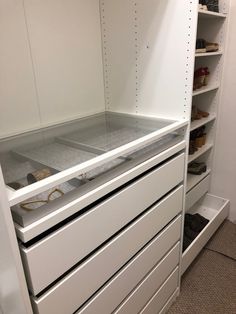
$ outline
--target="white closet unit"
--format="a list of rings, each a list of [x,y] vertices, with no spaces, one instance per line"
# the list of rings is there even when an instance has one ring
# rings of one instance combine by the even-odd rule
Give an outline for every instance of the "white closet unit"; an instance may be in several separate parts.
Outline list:
[[[4,254],[8,256],[0,266],[0,299],[3,312],[48,314],[97,313],[165,313],[179,293],[181,274],[227,215],[228,202],[209,194],[201,198],[209,190],[210,170],[201,178],[187,177],[189,131],[198,128],[203,122],[190,125],[192,97],[212,97],[218,90],[220,80],[212,80],[209,88],[192,93],[198,11],[198,1],[158,0],[2,0],[0,4],[1,19],[0,38],[4,52],[0,55],[1,79],[0,152],[0,211],[0,230],[8,230],[0,240],[10,244],[4,247]],[[201,212],[212,220],[182,257],[183,223],[186,204],[191,211]],[[211,131],[205,150],[191,157],[195,159],[213,151],[213,127],[217,114],[216,108],[217,96],[205,105],[212,108],[211,114],[205,122]],[[223,45],[219,53],[208,56],[196,56],[196,59],[213,58],[212,72],[216,78],[219,73],[214,67],[223,54]],[[199,12],[199,18],[205,16],[224,20],[226,15]],[[9,285],[9,277],[14,278]]]
[[[207,193],[211,190],[211,183],[212,161],[213,156],[217,121],[218,107],[220,104],[220,90],[223,67],[225,38],[227,18],[229,7],[229,1],[221,0],[219,3],[219,12],[206,11],[199,9],[198,11],[197,34],[196,39],[204,39],[209,42],[214,43],[218,43],[219,47],[218,51],[212,52],[205,52],[195,53],[195,70],[201,67],[208,67],[210,72],[209,78],[207,86],[204,86],[193,91],[192,107],[192,111],[197,109],[209,113],[208,117],[203,117],[200,119],[192,120],[190,124],[190,141],[191,139],[191,134],[200,128],[205,126],[206,139],[206,143],[195,152],[188,156],[188,165],[195,161],[206,163],[207,169],[202,174],[198,175],[187,173],[187,185],[186,204],[185,211],[192,214],[197,213],[201,214],[210,221],[198,236],[183,253],[182,270],[182,275],[191,263],[220,225],[228,215],[229,211],[229,201]]]

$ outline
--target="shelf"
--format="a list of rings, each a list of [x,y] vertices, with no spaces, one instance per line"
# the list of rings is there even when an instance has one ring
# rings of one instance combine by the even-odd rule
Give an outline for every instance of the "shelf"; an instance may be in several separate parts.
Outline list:
[[[190,163],[205,153],[209,150],[212,149],[213,145],[214,144],[206,144],[201,148],[199,148],[197,152],[192,155],[189,155],[188,162],[189,163]]]
[[[222,13],[218,13],[216,12],[203,10],[199,9],[198,11],[199,15],[199,18],[221,18],[223,19],[227,17],[227,15]]]
[[[207,169],[207,171],[200,175],[187,174],[187,192],[188,192],[200,182],[207,176],[210,174],[211,170],[212,169]]]
[[[195,96],[206,93],[212,91],[217,90],[220,86],[220,85],[218,82],[217,84],[205,86],[201,88],[194,91],[193,92],[192,96],[194,97]]]
[[[190,131],[192,131],[198,128],[211,122],[212,120],[213,122],[216,118],[216,115],[214,114],[209,115],[207,118],[202,118],[199,120],[193,120],[195,121],[191,122]]]
[[[216,51],[218,52],[213,52],[199,53],[195,53],[195,57],[197,58],[198,57],[208,57],[215,56],[219,56],[223,55],[223,51]]]
[[[182,265],[181,274],[183,274],[203,248],[212,236],[222,223],[227,217],[229,212],[229,201],[225,199],[220,198],[213,195],[207,194],[204,198],[195,205],[190,211],[191,215],[192,214],[198,213],[208,219],[209,219],[209,223],[207,225],[198,236],[185,251],[182,256]]]

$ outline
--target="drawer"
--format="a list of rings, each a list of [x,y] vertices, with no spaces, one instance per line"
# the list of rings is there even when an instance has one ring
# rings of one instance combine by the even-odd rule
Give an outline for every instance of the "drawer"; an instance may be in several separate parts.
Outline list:
[[[165,305],[166,303],[176,290],[178,286],[179,274],[179,270],[177,267],[174,271],[166,281],[151,299],[143,309],[140,313],[141,314],[156,314],[160,312]]]
[[[189,210],[203,195],[207,193],[210,185],[210,176],[208,175],[207,177],[200,182],[199,183],[199,184],[187,193],[186,198],[186,210]]]
[[[60,314],[67,314],[75,311],[86,301],[108,280],[141,249],[171,220],[182,210],[182,201],[183,187],[180,187],[173,192],[153,207],[141,217],[134,222],[91,256],[43,294],[39,297],[32,297],[32,302],[34,309],[40,313],[47,314],[55,313]],[[172,241],[177,241],[180,237],[180,229],[179,236],[174,239],[175,233],[168,233]],[[179,219],[176,222],[179,228]]]
[[[98,313],[109,314],[115,310],[121,303],[139,283],[145,276],[169,250],[173,247],[176,242],[176,239],[180,239],[181,216],[179,216],[160,234],[153,239],[145,248],[107,283],[106,286],[99,290],[94,297],[85,304],[77,313],[80,314],[96,314]],[[163,271],[162,275],[166,278],[171,271],[179,262],[179,244],[177,244],[172,254],[170,254],[164,259],[167,264],[173,268],[170,271],[170,267],[166,267]],[[168,264],[169,258],[173,258],[170,264]],[[164,266],[162,262],[160,265],[161,270]],[[171,264],[173,261],[173,267]]]
[[[139,313],[151,298],[177,266],[179,262],[180,247],[179,242],[167,255],[147,276],[128,297],[119,307],[114,313],[115,314]]]
[[[45,238],[28,248],[21,246],[21,253],[24,265],[26,270],[28,283],[30,291],[35,295],[39,293],[59,277],[100,245],[146,209],[154,203],[183,180],[184,153],[149,173],[120,191],[100,204]]]

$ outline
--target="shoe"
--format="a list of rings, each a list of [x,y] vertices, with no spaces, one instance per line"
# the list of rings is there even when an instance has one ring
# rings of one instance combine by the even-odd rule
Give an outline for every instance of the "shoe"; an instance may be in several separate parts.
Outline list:
[[[196,53],[206,53],[207,49],[206,51],[206,41],[203,39],[197,39],[196,44]]]
[[[205,172],[206,172],[207,168],[206,164],[203,162],[193,162],[189,164],[188,169],[188,173],[196,175],[200,175]]]
[[[188,238],[192,239],[192,237],[201,232],[206,226],[209,222],[210,221],[198,213],[196,214],[185,214],[184,232]],[[188,230],[190,229],[191,231]],[[185,231],[186,229],[186,233]]]
[[[199,0],[199,8],[200,10],[204,10],[207,11],[208,9],[207,5],[207,1],[205,0]]]
[[[197,114],[199,115],[203,118],[205,118],[209,116],[209,113],[201,110],[197,109]]]
[[[189,155],[192,155],[198,150],[195,145],[195,140],[190,140],[189,145]]]
[[[205,78],[204,76],[203,86],[207,86],[209,81],[209,77],[210,73],[208,67],[204,67],[206,68],[203,68],[205,72]]]
[[[200,115],[196,106],[192,106],[191,115],[191,121],[198,120],[200,120],[202,117],[201,113]]]
[[[205,85],[204,84],[206,73],[204,69],[204,68],[200,67],[202,68],[197,69],[194,73],[194,78],[193,89],[195,90],[200,88]]]
[[[204,1],[207,6],[207,8],[210,12],[211,11],[219,13],[219,0],[208,0]]]
[[[219,49],[219,44],[217,43],[205,42],[206,53],[207,52],[217,52]]]

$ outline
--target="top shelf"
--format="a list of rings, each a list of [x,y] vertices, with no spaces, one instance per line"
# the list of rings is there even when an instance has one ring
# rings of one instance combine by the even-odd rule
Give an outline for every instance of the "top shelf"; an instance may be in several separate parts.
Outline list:
[[[223,13],[219,13],[211,11],[207,11],[199,9],[198,11],[199,15],[199,18],[226,18],[227,16],[227,15]]]

